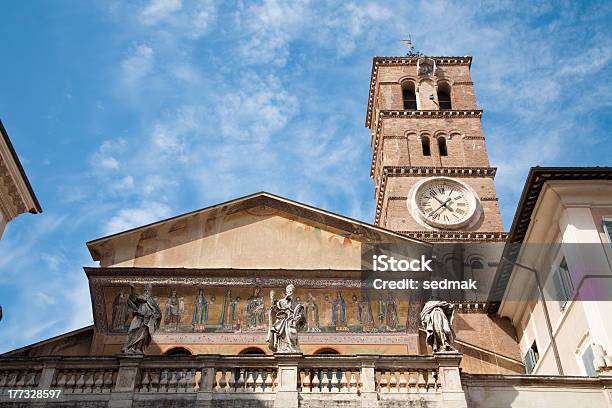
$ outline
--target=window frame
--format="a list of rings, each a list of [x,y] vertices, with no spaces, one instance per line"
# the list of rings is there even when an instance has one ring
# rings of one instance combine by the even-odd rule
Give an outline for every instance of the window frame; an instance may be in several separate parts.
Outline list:
[[[536,340],[534,339],[531,345],[528,349],[523,358],[524,360],[526,374],[531,375],[536,367],[539,360],[539,351]]]
[[[612,217],[608,217],[604,216],[603,218],[602,216],[602,227],[605,234],[608,240],[608,244],[612,244]],[[609,225],[606,224],[608,223]]]
[[[563,312],[567,309],[568,305],[572,302],[575,290],[575,287],[571,277],[571,272],[568,265],[566,256],[561,251],[556,258],[556,260],[551,267],[551,274],[550,278],[555,298],[559,305],[559,310]],[[565,263],[565,268],[560,267]]]

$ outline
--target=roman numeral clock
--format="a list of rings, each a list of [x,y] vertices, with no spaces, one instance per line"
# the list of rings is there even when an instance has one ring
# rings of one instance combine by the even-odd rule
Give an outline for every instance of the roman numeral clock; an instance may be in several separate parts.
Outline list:
[[[468,226],[480,217],[481,209],[477,194],[466,184],[454,179],[443,177],[434,177],[422,181],[413,187],[407,203],[408,207],[412,214],[421,224],[443,229],[458,229]]]

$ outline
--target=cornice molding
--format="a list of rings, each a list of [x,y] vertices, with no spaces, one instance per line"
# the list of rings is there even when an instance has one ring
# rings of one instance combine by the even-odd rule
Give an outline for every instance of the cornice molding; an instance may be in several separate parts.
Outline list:
[[[0,209],[6,222],[10,221],[20,214],[27,212],[36,214],[43,211],[34,193],[4,126],[0,120]]]
[[[374,93],[377,80],[379,66],[394,66],[417,65],[417,60],[422,57],[374,57],[372,66],[371,77],[365,126],[370,128],[372,117],[372,112]],[[466,65],[471,66],[472,59],[470,56],[454,57],[435,56],[426,58],[434,59],[437,65]]]
[[[7,163],[0,153],[0,210],[3,214],[6,221],[10,221],[20,214],[28,211],[26,204],[19,191],[19,188],[9,168]]]
[[[461,118],[474,118],[481,119],[483,110],[381,110],[379,112],[375,130],[375,134],[373,144],[370,176],[373,176],[381,138],[380,131],[383,120],[391,118],[396,119],[438,119]]]
[[[475,232],[453,231],[447,231],[443,230],[439,231],[427,230],[421,231],[396,231],[399,233],[414,238],[421,239],[425,241],[434,243],[439,242],[505,242],[508,236],[508,232]]]

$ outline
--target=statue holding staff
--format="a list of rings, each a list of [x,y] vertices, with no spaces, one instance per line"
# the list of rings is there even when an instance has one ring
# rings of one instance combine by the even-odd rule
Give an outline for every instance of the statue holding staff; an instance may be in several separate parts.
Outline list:
[[[420,314],[422,326],[426,331],[426,343],[432,348],[434,352],[449,351],[455,351],[453,344],[455,336],[452,326],[454,315],[454,306],[447,302],[434,297],[425,304]]]
[[[304,325],[306,321],[305,314],[305,309],[302,304],[298,304],[294,301],[293,296],[295,289],[295,285],[289,284],[286,288],[285,296],[278,301],[274,296],[274,292],[270,292],[272,304],[269,310],[269,327],[267,340],[269,349],[274,352],[287,353],[301,353],[298,343],[298,332]]]
[[[129,354],[143,354],[151,342],[152,336],[159,326],[161,321],[161,310],[155,299],[151,296],[152,284],[146,284],[142,295],[137,295],[134,290],[133,286],[130,287],[130,292],[127,303],[132,312],[133,317],[129,327],[127,336],[122,351]]]

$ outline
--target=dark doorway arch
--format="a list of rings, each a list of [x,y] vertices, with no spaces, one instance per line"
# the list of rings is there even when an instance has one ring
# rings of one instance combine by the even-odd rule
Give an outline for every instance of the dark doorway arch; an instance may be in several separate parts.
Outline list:
[[[314,355],[339,355],[340,353],[336,350],[330,347],[326,347],[319,349],[312,354]]]
[[[185,356],[192,355],[192,353],[187,349],[183,347],[173,347],[165,352],[164,355],[181,356]]]
[[[242,350],[237,354],[242,355],[264,355],[266,354],[265,351],[258,347],[249,347]]]

